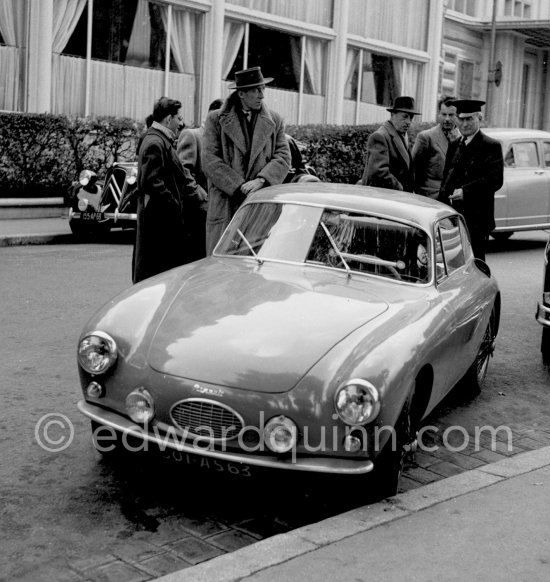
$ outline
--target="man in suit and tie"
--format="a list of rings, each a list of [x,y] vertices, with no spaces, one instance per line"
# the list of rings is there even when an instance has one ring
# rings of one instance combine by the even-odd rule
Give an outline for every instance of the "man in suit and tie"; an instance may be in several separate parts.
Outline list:
[[[461,134],[456,127],[456,108],[452,103],[456,98],[448,96],[442,96],[438,102],[437,125],[429,129],[419,132],[416,137],[412,152],[415,180],[415,192],[434,199],[438,197],[443,175],[445,160],[449,144],[459,139]]]
[[[419,114],[415,109],[415,103],[413,98],[408,96],[400,96],[395,99],[393,106],[387,109],[391,115],[389,120],[369,136],[367,144],[367,159],[361,182],[364,185],[414,192],[414,174],[411,154],[407,133],[415,115]]]
[[[457,111],[457,126],[463,138],[449,145],[447,153],[442,184],[438,200],[451,205],[463,214],[470,236],[475,257],[485,260],[485,247],[489,235],[495,227],[494,214],[494,193],[502,187],[504,166],[502,150],[500,142],[487,136],[480,130],[481,110],[484,101],[463,99],[454,101]]]

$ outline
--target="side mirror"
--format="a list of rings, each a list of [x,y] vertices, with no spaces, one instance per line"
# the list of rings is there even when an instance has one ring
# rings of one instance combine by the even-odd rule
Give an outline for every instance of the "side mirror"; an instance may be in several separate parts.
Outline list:
[[[487,264],[487,263],[482,260],[478,258],[474,258],[474,262],[477,268],[489,278],[491,277],[491,272],[490,268]]]

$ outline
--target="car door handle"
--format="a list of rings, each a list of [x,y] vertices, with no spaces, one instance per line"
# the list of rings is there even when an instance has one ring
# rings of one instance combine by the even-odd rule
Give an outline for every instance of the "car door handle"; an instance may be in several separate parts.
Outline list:
[[[545,171],[543,170],[536,170],[534,173],[537,175],[544,175],[545,173]]]

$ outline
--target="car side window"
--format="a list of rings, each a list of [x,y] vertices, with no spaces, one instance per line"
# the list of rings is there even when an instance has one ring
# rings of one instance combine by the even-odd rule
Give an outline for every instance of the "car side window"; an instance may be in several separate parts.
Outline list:
[[[544,167],[549,168],[550,168],[550,142],[544,140],[543,145],[544,166]]]
[[[512,145],[510,150],[507,153],[505,157],[505,164],[510,167],[525,168],[536,167],[540,166],[538,150],[537,149],[537,143],[533,141],[531,142],[518,142]],[[509,155],[510,151],[513,154]]]
[[[466,261],[466,257],[464,249],[463,238],[466,234],[462,227],[458,216],[453,216],[441,220],[438,224],[437,230],[439,235],[436,239],[436,271],[438,279],[442,278],[445,274],[449,274],[464,265]]]

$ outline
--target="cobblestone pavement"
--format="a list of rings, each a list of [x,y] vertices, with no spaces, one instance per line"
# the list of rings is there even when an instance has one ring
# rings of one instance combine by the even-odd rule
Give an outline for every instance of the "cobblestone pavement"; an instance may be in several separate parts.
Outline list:
[[[152,471],[167,482],[162,512],[157,509],[140,513],[131,503],[127,512],[137,511],[133,518],[137,528],[109,552],[63,564],[56,563],[42,570],[39,578],[33,575],[17,580],[39,580],[43,582],[134,582],[151,580],[159,576],[191,566],[263,539],[342,512],[363,503],[361,499],[349,500],[349,488],[337,486],[336,481],[313,476],[299,477],[294,474],[255,473],[252,478],[226,476],[213,478],[210,471],[186,468],[182,473],[174,470],[174,461],[154,457],[143,460],[140,469],[130,466],[118,468],[128,482],[120,484],[127,487],[131,479]],[[402,492],[526,451],[550,445],[550,431],[531,426],[517,426],[496,431],[493,438],[488,430],[476,435],[476,431],[467,432],[441,420],[426,423],[431,427],[423,433],[421,445],[412,459],[407,461],[400,488]],[[187,517],[182,518],[178,508],[178,499],[195,496],[197,500],[196,516],[187,510]],[[147,490],[134,487],[133,495],[147,496]],[[250,500],[248,511],[242,512],[247,496]],[[148,505],[145,499],[139,499],[139,506]],[[210,516],[203,510],[206,503],[210,508]],[[188,482],[177,483],[178,477]],[[337,499],[340,492],[345,499]]]

